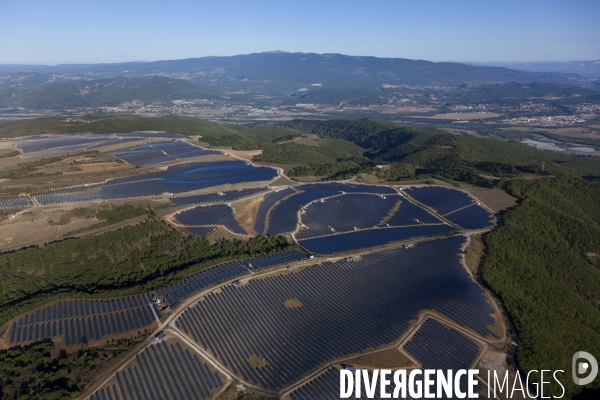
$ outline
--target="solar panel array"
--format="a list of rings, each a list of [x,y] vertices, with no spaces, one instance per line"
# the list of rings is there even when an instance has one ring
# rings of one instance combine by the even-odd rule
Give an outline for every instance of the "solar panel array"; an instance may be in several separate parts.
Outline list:
[[[447,328],[435,320],[429,319],[422,326],[414,337],[405,347],[412,354],[423,363],[425,369],[441,370],[445,373],[450,369],[454,373],[461,369],[468,369],[475,359],[478,353],[477,345],[459,333]],[[331,367],[328,371],[291,393],[292,400],[312,400],[317,399],[328,400],[339,399],[340,391],[340,370]],[[378,379],[373,398],[381,400],[381,379]],[[460,391],[467,394],[467,377],[463,376],[460,382]],[[391,394],[394,392],[395,386],[392,377],[388,375],[390,382],[385,393]],[[364,379],[361,379],[361,398],[366,399],[367,395]],[[437,387],[434,383],[430,391],[437,395]],[[443,390],[441,397],[434,398],[447,399]],[[372,373],[369,373],[369,378],[372,379]],[[404,399],[413,399],[408,396]],[[356,398],[353,394],[352,398]]]
[[[298,241],[301,245],[312,253],[321,254],[330,254],[384,245],[396,241],[404,240],[416,237],[425,237],[450,232],[455,229],[451,226],[443,223],[439,225],[426,225],[401,227],[379,228],[326,236]]]
[[[219,151],[206,149],[194,146],[186,142],[180,141],[172,141],[168,142],[159,142],[141,145],[118,150],[111,152],[110,154],[123,160],[130,164],[138,166],[143,166],[168,161],[214,154],[223,154]]]
[[[269,190],[267,187],[260,187],[256,188],[252,188],[237,190],[233,190],[216,193],[205,194],[171,198],[171,201],[180,206],[195,204],[210,203],[220,203],[233,201],[265,192]]]
[[[87,149],[91,149],[104,146],[126,143],[140,139],[132,137],[129,138],[118,137],[108,134],[81,134],[83,135],[53,137],[45,138],[29,139],[18,142],[15,147],[23,151],[24,156],[33,156],[56,153],[71,152]]]
[[[122,369],[116,372],[107,384],[94,392],[88,399],[95,400],[176,399],[207,399],[214,395],[223,387],[226,382],[225,378],[211,368],[205,360],[185,344],[170,340],[163,340],[157,343],[150,344]]]
[[[479,205],[473,205],[445,216],[446,219],[466,229],[470,229],[475,230],[488,228],[494,224],[493,218],[492,214],[483,207]]]
[[[295,236],[300,239],[332,234],[332,232],[348,232],[353,231],[355,227],[362,229],[377,226],[390,212],[393,208],[402,198],[396,195],[352,194],[346,194],[313,203],[306,207],[305,213],[301,214],[301,220],[304,225]]]
[[[416,187],[406,188],[404,192],[419,202],[435,209],[439,214],[444,215],[456,210],[467,206],[474,203],[473,199],[467,194],[459,190],[437,186],[426,186],[424,187]]]
[[[301,251],[297,250],[292,250],[285,252],[281,253],[247,260],[246,262],[251,265],[253,269],[258,270],[266,269],[267,268],[278,265],[297,261],[308,258],[307,254]]]
[[[24,206],[28,206],[29,204],[26,198],[25,197],[13,196],[0,196],[0,207],[9,207]]]
[[[113,335],[136,331],[152,325],[159,314],[149,295],[142,295],[103,300],[90,300],[86,299],[62,301],[37,311],[26,314],[20,318],[11,325],[8,339],[9,345],[24,344],[47,338],[63,338],[66,346],[78,345],[92,341],[97,341]]]
[[[40,204],[49,204],[69,202],[131,198],[172,193],[178,194],[225,184],[234,184],[244,182],[269,181],[277,176],[277,170],[267,167],[255,167],[243,161],[221,161],[219,162],[190,162],[170,166],[164,170],[114,179],[104,183],[85,186],[80,186],[40,191],[33,195]]]
[[[265,195],[263,201],[260,205],[257,214],[254,230],[259,234],[265,233],[266,221],[268,213],[276,202],[293,193],[297,193],[294,189],[290,188],[285,189],[280,191],[274,192],[270,192]]]
[[[147,138],[173,139],[192,139],[188,136],[177,134],[162,132],[155,133],[145,132],[128,132],[124,133],[117,133],[113,135],[115,136],[120,137],[124,137]]]
[[[402,197],[402,202],[399,209],[397,211],[387,222],[390,226],[401,226],[419,224],[419,223],[426,224],[433,224],[442,223],[442,221],[431,213],[421,207],[414,204]]]
[[[462,235],[420,243],[413,249],[399,248],[367,254],[357,261],[326,262],[291,274],[278,275],[250,281],[249,285],[224,287],[220,293],[209,296],[182,312],[175,322],[176,326],[201,346],[209,351],[222,363],[245,380],[270,388],[284,387],[328,360],[350,355],[396,341],[409,327],[410,321],[415,319],[422,309],[435,309],[484,336],[491,334],[488,326],[494,323],[493,310],[486,300],[484,292],[471,278],[460,262],[459,248],[465,239]],[[266,367],[256,369],[248,359],[254,355],[265,359]],[[303,306],[289,309],[283,304],[290,299],[297,299]]]
[[[373,193],[387,195],[398,194],[393,188],[386,186],[364,185],[336,183],[329,183],[325,184],[310,184],[298,186],[295,189],[302,192],[291,197],[280,203],[272,209],[269,218],[268,234],[282,234],[292,232],[296,230],[298,222],[297,213],[307,204],[318,199],[331,196],[342,193]]]
[[[177,218],[183,225],[190,226],[223,226],[235,234],[246,235],[246,233],[235,219],[233,216],[233,210],[230,206],[223,204],[215,204],[217,205],[198,206],[178,213]]]
[[[248,273],[249,271],[265,269],[273,266],[296,261],[307,258],[307,254],[297,250],[294,250],[278,254],[245,260],[236,260],[221,264],[204,270],[190,276],[183,281],[156,291],[158,296],[165,299],[169,304],[173,304],[184,298],[214,285]]]
[[[469,369],[479,352],[478,346],[473,342],[460,333],[446,327],[436,320],[428,319],[421,327],[414,337],[406,344],[404,348],[419,360],[423,365],[425,369],[440,369],[443,371],[451,370],[455,372],[461,369]],[[467,377],[464,375],[460,381],[460,386],[461,392],[466,393],[468,389],[467,381]],[[442,398],[446,399],[445,394]]]
[[[340,400],[340,370],[331,367],[328,371],[291,393],[291,400]],[[380,383],[380,379],[378,379],[375,387],[375,391],[372,399],[381,399],[380,395],[381,391]],[[360,399],[368,399],[364,379],[361,379],[361,395]],[[395,386],[393,380],[389,375],[390,384],[387,388],[387,393],[393,393]],[[369,371],[369,378],[372,379],[372,373]],[[352,399],[357,398],[353,392]]]
[[[17,143],[16,148],[22,150],[25,156],[31,156],[55,153],[76,151],[104,146],[120,144],[151,138],[158,139],[165,139],[188,138],[187,136],[165,133],[131,132],[127,133],[107,134],[97,134],[85,133],[74,135],[48,136],[31,136]]]

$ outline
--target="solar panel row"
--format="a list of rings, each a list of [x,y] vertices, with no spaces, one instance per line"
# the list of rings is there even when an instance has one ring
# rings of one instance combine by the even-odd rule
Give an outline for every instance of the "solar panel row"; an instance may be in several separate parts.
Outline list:
[[[168,161],[214,154],[222,154],[222,152],[215,150],[210,150],[194,146],[186,142],[180,141],[172,141],[168,142],[159,142],[135,146],[111,152],[110,154],[123,160],[130,164],[138,166],[143,166]]]
[[[393,188],[386,186],[365,185],[337,183],[328,183],[326,184],[312,184],[302,185],[294,188],[302,193],[290,197],[273,208],[269,216],[269,224],[268,233],[273,234],[282,234],[292,232],[296,230],[298,222],[297,214],[307,204],[318,199],[331,196],[342,193],[371,193],[387,195],[398,194]]]
[[[225,286],[220,294],[209,296],[184,311],[176,320],[176,326],[245,380],[273,389],[284,387],[328,360],[350,355],[396,341],[408,328],[411,321],[424,309],[435,309],[484,336],[492,334],[488,326],[494,323],[493,310],[486,300],[484,292],[470,277],[460,262],[459,248],[465,239],[461,236],[423,242],[411,249],[400,248],[367,254],[357,261],[328,262],[285,275],[278,275],[250,281],[246,286]],[[265,359],[266,366],[258,369],[250,363],[251,357]],[[303,306],[288,309],[285,304],[288,299],[294,299]],[[365,304],[369,307],[356,307]]]
[[[438,186],[427,186],[423,187],[411,187],[404,190],[406,194],[407,194],[419,202],[435,209],[439,214],[444,215],[456,210],[467,206],[474,203],[473,199],[466,193],[459,190]]]
[[[405,347],[423,363],[425,368],[444,371],[451,370],[455,373],[461,369],[469,369],[478,353],[477,345],[459,333],[449,329],[432,319],[425,322],[416,335]],[[340,393],[340,370],[331,367],[328,371],[291,393],[292,400],[312,400],[316,399],[329,400],[339,399]],[[381,399],[381,379],[378,379],[372,399]],[[368,394],[364,379],[361,379],[361,394],[359,398],[366,399]],[[467,393],[467,377],[463,376],[460,383],[461,392]],[[437,397],[437,387],[435,381],[430,391],[436,394],[434,398],[447,399],[444,390],[441,397]],[[393,380],[389,375],[390,383],[386,390],[386,394],[392,394],[395,388]],[[407,392],[407,397],[398,397],[405,399],[412,399]],[[372,379],[372,373],[369,373],[369,379]]]
[[[207,399],[214,395],[223,387],[226,382],[225,378],[213,370],[202,358],[186,345],[173,341],[163,341],[151,344],[135,356],[134,360],[113,375],[108,383],[93,393],[88,399],[95,400],[105,400],[112,399],[116,400],[155,399]]]
[[[175,134],[165,133],[129,132],[130,133],[104,134],[96,134],[86,133],[75,135],[47,136],[31,136],[17,143],[16,148],[22,150],[25,156],[30,156],[87,149],[108,145],[121,144],[147,138],[164,139],[189,138],[189,137]]]
[[[290,188],[285,189],[280,191],[274,192],[270,192],[265,195],[263,201],[260,205],[257,213],[255,227],[254,225],[254,230],[259,234],[265,233],[266,223],[268,213],[276,202],[291,194],[297,193],[294,189]]]
[[[492,214],[480,205],[472,205],[468,207],[445,216],[446,219],[466,229],[473,229],[471,230],[483,229],[491,227],[494,223]]]
[[[95,300],[83,299],[62,301],[27,314],[20,318],[11,325],[9,336],[9,345],[22,344],[46,338],[53,338],[62,337],[68,346],[102,338],[108,336],[137,330],[149,326],[153,323],[158,312],[149,295],[142,295],[103,300]]]
[[[100,184],[85,186],[79,186],[41,191],[33,195],[40,204],[51,204],[56,203],[131,198],[169,193],[183,193],[226,184],[234,184],[244,182],[269,181],[277,176],[277,170],[266,167],[255,167],[243,161],[223,161],[219,162],[191,162],[169,166],[167,169],[159,171],[114,179]]]
[[[403,197],[402,198],[402,202],[399,209],[397,211],[387,222],[390,226],[401,226],[419,224],[419,223],[426,224],[433,224],[442,223],[442,221],[431,213],[424,209],[412,203]]]
[[[405,349],[418,359],[423,365],[425,369],[440,369],[443,371],[452,370],[454,373],[460,369],[469,369],[479,352],[478,346],[473,342],[460,333],[446,327],[436,320],[428,319],[421,327],[414,337],[405,345]],[[460,381],[460,388],[463,393],[467,393],[467,377],[464,375]],[[447,399],[444,393],[442,398]]]
[[[0,196],[0,207],[8,207],[25,206],[30,205],[25,197],[13,196]]]
[[[261,187],[257,188],[252,188],[237,190],[233,190],[215,193],[171,198],[171,201],[180,206],[205,203],[218,203],[229,202],[237,200],[257,194],[265,192],[269,190],[267,187]]]
[[[245,260],[235,260],[206,269],[190,276],[185,280],[157,291],[158,296],[165,299],[169,304],[173,304],[188,296],[198,292],[216,284],[232,279],[233,277],[240,276],[247,273],[252,270],[259,270],[282,264],[296,261],[307,258],[307,254],[297,250],[293,250],[287,252]]]
[[[20,141],[15,147],[23,151],[24,156],[32,156],[55,153],[80,151],[78,150],[91,149],[98,147],[125,143],[137,140],[140,140],[132,137],[130,138],[117,137],[112,135],[91,135],[86,135],[59,137],[55,137],[40,139]]]
[[[378,228],[319,237],[310,239],[301,240],[299,243],[311,252],[318,254],[330,254],[372,247],[381,246],[396,241],[404,240],[416,237],[425,237],[450,232],[455,229],[451,226],[444,223],[439,225],[428,225],[400,227]]]
[[[224,204],[214,204],[216,205],[199,206],[177,213],[177,218],[181,223],[182,225],[191,226],[223,226],[235,234],[246,235],[246,233],[235,219],[233,216],[233,208]]]
[[[305,208],[305,212],[301,213],[302,226],[295,236],[299,239],[308,238],[342,232],[350,232],[355,228],[362,229],[377,226],[390,212],[396,203],[401,202],[402,197],[395,195],[355,194],[344,194],[312,203]]]

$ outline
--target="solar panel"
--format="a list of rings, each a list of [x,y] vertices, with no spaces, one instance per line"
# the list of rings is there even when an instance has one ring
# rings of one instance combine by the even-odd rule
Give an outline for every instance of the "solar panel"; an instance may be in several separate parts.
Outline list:
[[[243,161],[220,161],[218,162],[190,162],[170,166],[164,170],[109,180],[105,183],[48,190],[38,192],[33,195],[40,204],[53,204],[58,203],[116,199],[167,194],[171,193],[178,194],[226,184],[233,184],[247,182],[269,181],[277,177],[277,170],[267,167],[255,167]]]
[[[426,186],[422,187],[414,187],[406,188],[404,192],[419,202],[435,209],[439,214],[444,215],[461,208],[474,204],[474,200],[466,193],[459,190],[438,186]]]
[[[488,327],[494,323],[493,310],[487,301],[483,289],[474,282],[461,263],[460,247],[466,241],[462,235],[425,241],[409,249],[403,247],[366,254],[353,261],[326,262],[288,274],[255,279],[242,286],[225,286],[219,294],[210,296],[183,311],[176,320],[177,326],[236,374],[244,376],[252,383],[274,389],[284,387],[328,360],[395,342],[423,309],[435,309],[451,318],[461,326],[466,326],[483,336],[494,335]],[[266,360],[266,368],[254,368],[248,360],[253,354]],[[289,309],[283,304],[290,299],[295,299],[302,305]],[[265,329],[256,327],[277,327],[277,329]]]
[[[392,242],[418,237],[425,237],[450,232],[455,229],[447,224],[441,224],[439,225],[428,225],[405,227],[378,228],[326,236],[302,240],[299,243],[311,252],[319,254],[329,254],[385,245]]]

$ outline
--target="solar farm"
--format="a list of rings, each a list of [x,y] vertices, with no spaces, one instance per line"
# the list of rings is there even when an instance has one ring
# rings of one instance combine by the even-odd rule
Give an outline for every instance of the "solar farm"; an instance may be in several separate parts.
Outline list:
[[[132,176],[114,179],[103,183],[85,186],[76,186],[37,192],[31,196],[38,204],[53,204],[99,200],[115,200],[150,196],[179,194],[228,184],[230,185],[249,182],[260,182],[271,181],[277,176],[277,172],[273,169],[265,167],[255,167],[243,161],[224,161],[220,162],[190,162],[168,166],[166,169]]]
[[[131,132],[129,133],[103,134],[95,134],[87,133],[76,135],[50,136],[44,136],[30,137],[21,141],[16,145],[16,149],[21,150],[24,157],[31,157],[39,155],[46,155],[56,153],[66,153],[94,149],[102,146],[117,145],[147,139],[182,139],[187,138],[186,136],[167,133],[159,133]]]
[[[191,145],[186,142],[172,141],[170,142],[161,142],[131,147],[112,152],[110,154],[136,166],[144,166],[169,161],[220,153],[219,151],[205,149]]]
[[[142,295],[106,300],[70,300],[59,302],[23,316],[11,324],[8,334],[8,345],[23,345],[46,338],[61,341],[66,347],[81,345],[82,343],[91,344],[110,337],[139,331],[152,326],[159,322],[159,312],[149,295]]]
[[[184,311],[175,322],[175,327],[240,378],[269,389],[280,389],[295,381],[329,360],[345,357],[395,342],[409,327],[410,321],[417,318],[420,310],[435,309],[483,337],[496,337],[487,327],[494,323],[492,307],[486,300],[483,290],[475,284],[460,263],[458,251],[465,238],[460,236],[423,242],[411,249],[400,248],[363,255],[360,260],[327,262],[294,273],[253,280],[241,287],[225,286],[220,293],[206,297]],[[249,361],[253,355],[264,359],[264,368],[253,368]],[[300,307],[287,309],[284,305],[288,299],[297,299]],[[345,290],[333,290],[332,284]],[[356,307],[360,304],[369,304],[369,307]],[[260,329],[261,326],[274,329]]]
[[[69,353],[86,346],[95,347],[111,340],[149,334],[147,342],[86,394],[90,400],[111,399],[214,398],[235,382],[288,399],[339,399],[339,370],[356,358],[393,348],[414,362],[412,368],[455,369],[470,368],[489,345],[504,342],[503,321],[493,300],[466,267],[464,253],[472,235],[487,231],[495,227],[497,219],[487,206],[463,190],[431,185],[402,186],[362,184],[351,181],[274,185],[281,172],[186,142],[191,139],[180,135],[136,132],[104,135],[41,136],[20,141],[16,147],[25,158],[121,145],[105,153],[139,169],[130,174],[88,184],[80,184],[0,197],[0,208],[29,208],[152,199],[161,202],[163,220],[184,233],[219,241],[225,231],[230,239],[247,240],[258,235],[282,235],[295,249],[252,259],[246,255],[206,267],[176,281],[167,281],[155,290],[108,299],[66,299],[53,302],[13,318],[5,326],[0,342],[3,348],[28,345],[47,338]],[[199,158],[209,155],[222,155],[221,159]]]

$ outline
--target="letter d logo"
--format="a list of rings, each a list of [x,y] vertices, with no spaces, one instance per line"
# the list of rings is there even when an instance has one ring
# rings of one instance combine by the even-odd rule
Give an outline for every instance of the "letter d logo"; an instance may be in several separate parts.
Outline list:
[[[582,351],[578,351],[580,352],[575,353],[572,359],[572,377],[575,384],[580,385],[586,385],[592,382],[596,377],[598,373],[598,364],[596,359],[589,353]],[[591,370],[589,374],[586,378],[578,378],[577,375],[586,373],[591,365]],[[582,358],[587,360],[589,362],[581,362],[577,363],[577,360]]]

